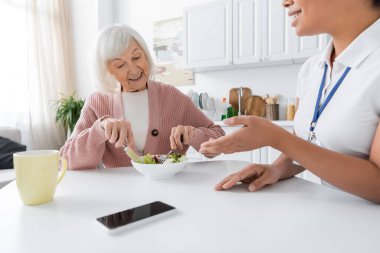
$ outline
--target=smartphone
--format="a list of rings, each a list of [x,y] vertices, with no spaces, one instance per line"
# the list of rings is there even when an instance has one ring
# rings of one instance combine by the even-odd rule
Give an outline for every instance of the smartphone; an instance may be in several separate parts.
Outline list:
[[[133,208],[100,217],[94,221],[105,231],[110,234],[112,234],[126,230],[141,224],[154,218],[163,217],[176,211],[175,207],[169,205],[159,201],[158,201],[143,205]]]

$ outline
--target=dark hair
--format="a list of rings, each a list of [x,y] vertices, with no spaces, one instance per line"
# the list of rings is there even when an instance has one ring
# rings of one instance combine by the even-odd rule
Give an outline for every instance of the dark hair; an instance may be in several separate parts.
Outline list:
[[[373,0],[373,5],[376,7],[380,7],[380,0]]]

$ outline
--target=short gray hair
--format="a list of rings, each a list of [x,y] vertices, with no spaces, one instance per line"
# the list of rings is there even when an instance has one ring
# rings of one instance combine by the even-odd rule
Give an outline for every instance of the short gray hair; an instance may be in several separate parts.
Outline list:
[[[96,42],[93,46],[90,59],[91,60],[92,70],[97,82],[98,87],[103,91],[113,92],[117,92],[121,90],[121,85],[108,70],[108,62],[113,59],[123,54],[128,49],[129,43],[134,39],[144,52],[150,67],[149,79],[151,79],[154,71],[154,61],[144,40],[140,34],[132,28],[126,25],[120,24],[116,24],[107,27],[101,30],[98,35]]]

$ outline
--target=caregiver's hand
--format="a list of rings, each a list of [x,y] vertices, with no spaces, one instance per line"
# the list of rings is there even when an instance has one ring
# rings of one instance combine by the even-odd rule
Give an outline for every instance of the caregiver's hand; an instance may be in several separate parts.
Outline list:
[[[243,169],[237,172],[230,175],[224,179],[215,186],[215,190],[219,191],[226,190],[231,188],[240,182],[245,183],[243,184],[248,184],[249,191],[256,191],[260,189],[266,185],[273,184],[279,181],[281,177],[281,172],[280,168],[274,165],[250,164]]]
[[[286,131],[264,118],[255,116],[239,116],[224,120],[225,125],[234,126],[242,125],[242,128],[232,133],[214,140],[210,140],[202,144],[199,152],[207,156],[217,155],[218,154],[223,153],[227,154],[237,152],[252,150],[266,146],[270,146],[278,140],[281,131]]]

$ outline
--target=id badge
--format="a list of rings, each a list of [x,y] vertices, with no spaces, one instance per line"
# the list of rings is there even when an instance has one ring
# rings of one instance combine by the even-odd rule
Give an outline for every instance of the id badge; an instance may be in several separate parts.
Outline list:
[[[323,146],[322,142],[317,139],[315,134],[314,131],[310,131],[309,133],[308,140],[309,142],[318,146],[323,147]]]

